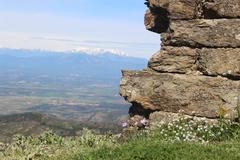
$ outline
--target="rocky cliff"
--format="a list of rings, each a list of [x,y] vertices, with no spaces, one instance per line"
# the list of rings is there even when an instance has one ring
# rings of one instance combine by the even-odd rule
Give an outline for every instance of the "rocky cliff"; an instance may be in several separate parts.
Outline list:
[[[148,0],[146,3],[148,9],[145,14],[145,25],[147,30],[161,34],[161,39],[162,43],[161,50],[154,54],[149,61],[147,68],[141,71],[123,71],[123,75],[120,86],[120,94],[129,102],[133,104],[129,111],[130,116],[139,115],[149,118],[150,114],[156,111],[176,113],[181,112],[187,115],[211,118],[213,119],[218,117],[219,108],[224,108],[227,112],[226,116],[230,118],[236,116],[236,109],[239,105],[240,85],[240,0]]]

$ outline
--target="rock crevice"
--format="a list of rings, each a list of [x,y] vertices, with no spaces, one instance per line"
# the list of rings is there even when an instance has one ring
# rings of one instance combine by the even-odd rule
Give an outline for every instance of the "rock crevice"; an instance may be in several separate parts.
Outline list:
[[[240,88],[240,0],[149,0],[146,2],[148,9],[145,14],[145,25],[147,30],[161,34],[162,45],[161,50],[154,54],[150,59],[148,63],[148,67],[142,71],[123,71],[123,76],[120,86],[120,94],[129,102],[133,104],[129,112],[130,116],[139,115],[149,118],[150,114],[156,111],[175,113],[183,113],[187,115],[194,116],[205,117],[213,119],[218,117],[218,110],[223,107],[227,109],[226,117],[231,118],[236,116],[236,109],[239,105]]]

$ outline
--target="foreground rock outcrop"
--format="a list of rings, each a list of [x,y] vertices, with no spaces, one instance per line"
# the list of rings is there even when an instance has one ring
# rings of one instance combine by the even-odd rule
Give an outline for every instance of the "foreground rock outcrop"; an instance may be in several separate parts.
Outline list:
[[[149,118],[150,114],[157,111],[163,112],[176,113],[180,112],[192,116],[205,117],[213,119],[219,117],[219,108],[224,108],[226,111],[226,117],[233,118],[236,116],[236,109],[240,104],[240,34],[240,0],[148,0],[146,3],[149,9],[145,13],[145,23],[146,29],[161,34],[162,45],[161,50],[154,54],[150,59],[147,68],[142,71],[123,71],[123,76],[120,86],[120,93],[126,100],[133,104],[129,112],[130,116],[139,115]]]
[[[201,72],[200,74],[211,76],[220,76],[227,77],[230,79],[236,80],[240,79],[240,55],[239,57],[240,52],[240,48],[205,48],[197,49],[199,48],[194,49],[187,47],[173,47],[169,46],[167,47],[163,47],[160,51],[153,55],[149,61],[148,67],[153,70],[157,72],[175,73],[184,74],[188,74],[195,73],[199,71]]]

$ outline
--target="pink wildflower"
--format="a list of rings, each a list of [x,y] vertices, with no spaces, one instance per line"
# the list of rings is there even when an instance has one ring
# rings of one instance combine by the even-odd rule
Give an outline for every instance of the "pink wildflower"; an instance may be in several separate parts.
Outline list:
[[[128,123],[127,122],[123,122],[122,125],[122,127],[125,127],[123,128],[128,127]]]

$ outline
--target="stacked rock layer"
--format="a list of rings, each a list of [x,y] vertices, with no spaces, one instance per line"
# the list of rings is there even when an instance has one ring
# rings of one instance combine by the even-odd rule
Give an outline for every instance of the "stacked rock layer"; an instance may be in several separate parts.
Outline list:
[[[236,110],[240,105],[239,94],[240,96],[240,0],[148,0],[146,3],[148,7],[145,16],[145,25],[148,30],[161,34],[162,45],[161,50],[154,54],[149,61],[147,68],[141,71],[123,71],[123,76],[120,86],[120,93],[126,100],[133,104],[129,112],[131,116],[138,115],[142,115],[148,118],[151,113],[157,111],[176,113],[181,112],[187,115],[211,118],[217,118],[219,115],[219,109],[224,108],[229,117],[236,116]]]

